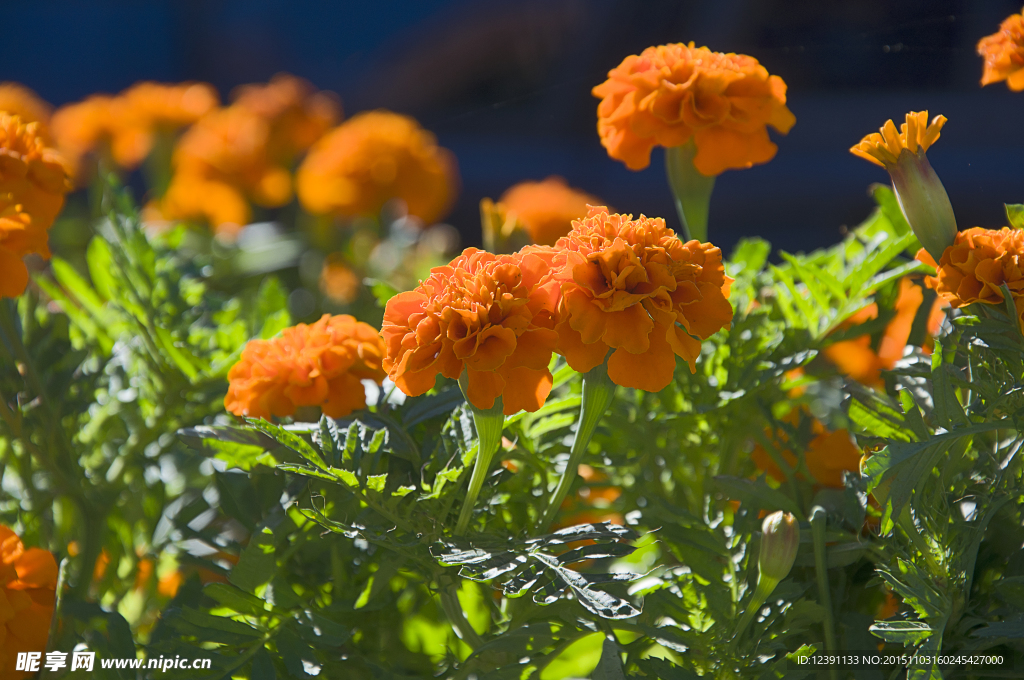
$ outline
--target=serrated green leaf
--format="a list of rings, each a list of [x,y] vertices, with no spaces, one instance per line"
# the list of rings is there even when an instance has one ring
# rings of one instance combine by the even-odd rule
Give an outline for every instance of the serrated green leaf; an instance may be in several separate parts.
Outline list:
[[[386,474],[372,475],[367,477],[366,484],[367,489],[380,493],[383,492],[386,484],[388,475]]]

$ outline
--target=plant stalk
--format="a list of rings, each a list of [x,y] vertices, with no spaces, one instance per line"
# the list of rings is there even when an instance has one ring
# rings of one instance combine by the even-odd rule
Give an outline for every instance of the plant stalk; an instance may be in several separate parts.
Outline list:
[[[826,511],[820,506],[815,506],[811,511],[809,519],[811,525],[814,551],[815,569],[820,603],[825,610],[824,629],[826,651],[830,654],[837,652],[838,648],[835,631],[835,624],[828,579],[827,564],[825,547]],[[830,666],[829,671],[832,680],[839,680],[838,669]]]
[[[702,242],[707,240],[710,199],[716,177],[703,175],[695,167],[693,161],[697,151],[694,141],[691,139],[683,145],[667,148],[665,152],[666,172],[669,184],[674,196],[677,210],[682,227],[681,234],[684,241],[695,239]]]
[[[581,410],[577,431],[570,452],[569,461],[542,517],[536,529],[540,534],[546,531],[556,516],[576,477],[579,465],[587,449],[597,424],[606,413],[613,399],[615,386],[608,377],[606,364],[602,364],[583,375]]]
[[[491,409],[483,410],[469,404],[474,417],[478,440],[478,450],[466,496],[453,535],[460,536],[464,534],[472,515],[472,510],[489,470],[494,455],[500,447],[504,422],[503,407],[499,396]],[[458,381],[465,395],[466,389],[466,373]]]
[[[459,638],[475,651],[484,643],[465,616],[457,595],[457,584],[453,581],[442,586],[439,592],[442,607],[448,619]]]

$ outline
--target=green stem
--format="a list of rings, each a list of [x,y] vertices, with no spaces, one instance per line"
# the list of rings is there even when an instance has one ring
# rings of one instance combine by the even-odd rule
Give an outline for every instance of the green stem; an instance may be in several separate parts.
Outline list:
[[[483,410],[469,404],[474,417],[478,440],[478,450],[468,490],[453,535],[459,536],[464,534],[472,514],[473,507],[488,473],[492,459],[500,446],[504,421],[503,407],[500,397],[495,402],[491,409]],[[466,378],[465,372],[459,382],[465,394],[466,390],[465,382]]]
[[[457,595],[457,582],[451,581],[440,588],[439,595],[443,609],[458,637],[475,651],[484,643],[465,616]]]
[[[824,628],[826,651],[830,654],[837,652],[838,648],[836,639],[834,615],[831,600],[831,594],[828,580],[827,563],[825,547],[826,513],[822,507],[816,506],[812,509],[809,519],[811,525],[814,549],[815,570],[820,602],[824,609]],[[829,672],[832,680],[839,680],[838,669],[830,667]]]
[[[751,600],[747,605],[741,618],[737,625],[732,641],[731,646],[734,649],[745,631],[759,611],[768,597],[779,582],[759,575],[757,584]]]
[[[613,398],[615,386],[608,377],[606,364],[602,364],[583,375],[581,408],[577,431],[570,452],[569,460],[559,482],[537,527],[538,532],[542,533],[546,531],[556,516],[576,477],[578,468],[598,422],[604,417]]]
[[[668,148],[665,152],[666,171],[670,187],[673,193],[682,228],[681,234],[684,240],[695,239],[701,241],[707,241],[707,228],[710,200],[716,177],[703,175],[695,167],[693,162],[697,149],[692,139],[682,145]]]

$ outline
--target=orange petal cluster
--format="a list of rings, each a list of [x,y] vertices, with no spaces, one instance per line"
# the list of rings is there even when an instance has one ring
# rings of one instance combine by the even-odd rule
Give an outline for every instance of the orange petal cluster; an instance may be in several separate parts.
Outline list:
[[[211,85],[201,83],[162,84],[148,81],[135,84],[116,96],[94,95],[81,102],[62,107],[53,115],[52,128],[58,146],[67,158],[77,179],[82,180],[82,163],[86,155],[98,151],[103,145],[116,165],[129,169],[137,167],[149,154],[153,147],[157,136],[162,131],[171,132],[195,122],[218,105],[220,99]]]
[[[219,232],[230,234],[251,220],[250,202],[269,209],[287,204],[293,197],[291,168],[297,155],[306,149],[340,118],[340,108],[332,94],[316,91],[307,81],[281,73],[267,85],[249,85],[240,87],[231,106],[213,111],[202,118],[183,135],[173,154],[174,175],[158,211],[167,219],[196,219],[208,222]]]
[[[624,162],[630,169],[639,170],[649,166],[651,150],[656,146],[671,147],[683,145],[692,139],[697,150],[693,165],[705,176],[715,176],[729,169],[745,168],[772,160],[778,148],[768,137],[767,125],[784,134],[795,124],[795,118],[786,105],[786,85],[780,77],[771,75],[754,57],[713,52],[705,47],[696,48],[693,42],[649,47],[639,55],[630,55],[617,67],[609,72],[607,81],[592,89],[593,95],[601,99],[598,109],[598,131],[602,142],[611,157]]]
[[[268,419],[272,416],[291,416],[300,406],[320,407],[325,415],[338,419],[365,406],[365,392],[360,380],[369,379],[380,384],[385,376],[381,366],[383,347],[376,329],[348,315],[325,316],[313,324],[300,324],[287,328],[278,336],[269,340],[252,340],[244,347],[240,360],[228,371],[229,387],[225,400],[225,408],[236,415]]]
[[[298,171],[297,180],[299,199],[310,213],[348,218],[363,215],[376,215],[385,203],[396,198],[404,202],[409,213],[430,224],[443,217],[451,205],[457,192],[458,176],[453,154],[437,145],[434,135],[420,127],[414,119],[384,110],[377,110],[356,115],[326,135],[314,145]]]
[[[975,227],[957,233],[954,244],[947,248],[938,263],[923,249],[917,253],[917,259],[936,267],[937,276],[926,278],[926,284],[937,291],[940,297],[956,309],[973,303],[1003,304],[1004,300],[1001,286],[1005,284],[1009,289],[1017,314],[1020,327],[1024,332],[1024,231],[1007,227],[997,230]]]
[[[825,356],[844,374],[865,385],[882,386],[881,371],[892,369],[896,362],[902,357],[909,338],[915,317],[924,297],[921,289],[908,278],[900,280],[900,288],[894,307],[895,315],[886,327],[876,350],[872,346],[870,335],[863,335],[853,339],[835,342],[824,350]],[[872,303],[847,319],[839,328],[844,329],[861,324],[878,317],[879,312],[877,303]]]
[[[978,54],[984,57],[985,62],[981,82],[982,86],[1005,80],[1011,91],[1024,91],[1024,13],[1011,15],[1001,23],[1000,30],[996,33],[982,38],[977,47]]]
[[[551,251],[533,245],[514,255],[496,255],[469,247],[448,265],[432,269],[430,276],[414,290],[398,294],[387,303],[381,332],[386,350],[383,366],[397,386],[409,396],[421,395],[433,387],[438,373],[455,380],[466,373],[466,398],[479,409],[491,409],[500,395],[505,415],[521,410],[536,411],[544,403],[553,383],[548,367],[557,338],[554,328],[559,285],[550,275]]]
[[[810,427],[814,437],[810,440],[804,453],[804,459],[808,470],[818,484],[833,488],[843,488],[843,472],[858,472],[860,463],[861,453],[852,440],[848,430],[844,429],[829,431],[819,420],[811,418]],[[761,445],[757,443],[751,455],[752,460],[758,468],[774,479],[781,482],[785,480],[785,475],[775,461]],[[772,439],[787,464],[791,467],[797,466],[797,456],[787,448],[788,436],[781,428]],[[781,419],[796,428],[800,425],[800,410],[795,409]],[[771,431],[767,431],[766,436],[772,437]]]
[[[552,246],[562,237],[569,233],[572,221],[586,216],[590,206],[601,204],[600,200],[582,191],[569,187],[561,177],[552,176],[541,182],[521,182],[508,189],[500,199],[500,205],[504,207],[506,213],[514,216],[524,228],[533,243],[541,245]]]
[[[898,133],[893,121],[888,119],[879,132],[868,134],[856,145],[849,150],[853,154],[887,169],[895,165],[904,149],[915,154],[926,152],[930,146],[938,140],[942,128],[947,121],[944,116],[938,115],[928,122],[928,111],[907,113]]]
[[[357,298],[361,284],[360,278],[344,261],[341,257],[334,255],[327,258],[321,271],[319,286],[322,293],[333,301],[342,304],[349,304]]]
[[[589,371],[607,359],[608,375],[618,385],[659,392],[672,381],[677,355],[687,361],[694,372],[702,341],[721,329],[730,327],[733,311],[728,299],[732,279],[725,275],[720,248],[693,240],[683,244],[662,219],[613,214],[603,207],[593,207],[584,219],[573,222],[572,231],[557,242],[555,261],[562,294],[558,326],[558,350],[579,373]]]
[[[50,552],[37,548],[26,549],[20,539],[10,528],[0,525],[0,676],[6,680],[19,680],[30,677],[30,673],[15,670],[18,652],[45,652],[54,608],[58,571],[56,561]]]
[[[24,291],[28,281],[28,271],[22,259],[26,255],[33,253],[49,258],[48,231],[63,206],[65,195],[69,188],[65,167],[57,152],[46,146],[39,134],[39,123],[23,124],[19,117],[0,112],[0,297],[17,297]]]
[[[26,124],[34,122],[39,123],[38,133],[49,145],[51,141],[49,137],[49,126],[52,113],[52,107],[38,96],[34,91],[18,83],[12,82],[0,82],[0,111],[17,116]]]

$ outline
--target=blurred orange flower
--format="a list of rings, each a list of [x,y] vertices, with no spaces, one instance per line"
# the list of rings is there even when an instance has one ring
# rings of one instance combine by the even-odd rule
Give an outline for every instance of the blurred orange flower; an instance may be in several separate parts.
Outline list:
[[[44,652],[48,641],[50,624],[53,613],[58,574],[56,561],[50,552],[37,548],[26,549],[18,536],[7,527],[0,525],[0,676],[6,680],[20,680],[33,674],[15,670],[18,652]]]
[[[586,216],[590,205],[602,204],[600,200],[586,193],[569,187],[563,178],[552,176],[541,182],[521,182],[508,189],[500,199],[500,203],[508,214],[512,214],[523,226],[533,242],[540,245],[553,246],[558,239],[568,234],[572,227],[572,221]]]
[[[16,115],[25,123],[38,122],[39,126],[38,134],[49,144],[49,126],[52,113],[52,107],[38,96],[34,91],[18,83],[12,82],[0,82],[0,112]]]
[[[457,192],[458,178],[454,156],[448,151],[438,146],[433,134],[421,128],[414,119],[384,110],[379,110],[356,115],[326,135],[314,145],[297,173],[298,194],[303,206],[312,213],[348,217],[377,214],[385,203],[396,198],[403,200],[409,213],[429,225],[444,216]]]
[[[854,339],[835,342],[824,350],[825,356],[844,374],[865,385],[880,386],[884,384],[881,378],[881,370],[890,370],[903,355],[915,317],[924,297],[921,289],[908,278],[903,278],[900,282],[899,294],[894,306],[895,315],[887,326],[876,350],[872,348],[870,335],[862,335]],[[878,317],[878,304],[871,303],[845,321],[839,328],[844,329],[861,324]]]
[[[985,61],[981,86],[1005,80],[1011,91],[1024,91],[1024,14],[1013,14],[1003,21],[998,32],[981,39],[977,46],[978,54],[984,57]]]
[[[158,579],[157,592],[162,596],[173,599],[184,580],[183,576],[179,570],[175,570]]]
[[[771,75],[751,56],[713,52],[706,47],[696,48],[692,42],[649,47],[639,55],[631,55],[608,74],[608,80],[592,89],[593,95],[601,99],[598,109],[598,133],[610,156],[625,163],[630,169],[639,170],[649,166],[651,150],[656,146],[675,147],[693,140],[697,150],[693,165],[705,176],[717,175],[729,169],[745,168],[772,160],[778,147],[768,139],[767,125],[786,135],[796,119],[786,106],[786,85],[780,77]]]
[[[296,155],[310,147],[341,119],[341,106],[335,95],[329,92],[318,91],[306,80],[284,73],[275,75],[268,84],[250,84],[239,87],[233,94],[234,105],[252,112],[268,122],[270,126],[267,154],[278,163],[289,165]]]
[[[19,117],[0,113],[0,297],[18,297],[25,289],[28,282],[28,271],[22,259],[27,254],[34,253],[46,258],[50,257],[47,232],[63,206],[65,193],[70,189],[61,157],[52,149],[47,147],[39,135],[39,123],[23,124]]]
[[[490,409],[500,395],[506,416],[520,410],[535,411],[543,404],[553,384],[548,365],[558,337],[553,330],[559,285],[549,275],[552,252],[532,245],[515,255],[496,255],[470,247],[446,266],[434,268],[428,278],[412,291],[400,293],[388,301],[381,330],[387,352],[383,364],[390,377],[406,395],[419,396],[433,387],[438,373],[455,380],[467,372],[466,399],[479,409]]]
[[[342,304],[348,304],[354,301],[358,295],[361,282],[359,277],[339,256],[328,256],[321,271],[319,286],[322,293],[335,302]]]
[[[975,227],[957,233],[955,242],[945,250],[938,264],[923,248],[916,256],[921,261],[936,267],[937,276],[926,278],[926,284],[937,291],[940,297],[956,309],[973,303],[1002,304],[1004,300],[1001,287],[1004,283],[1010,291],[1017,314],[1020,327],[1024,332],[1024,230],[1005,227],[999,230],[993,230]]]
[[[814,436],[807,445],[804,456],[807,469],[818,483],[828,487],[843,488],[843,472],[857,472],[860,468],[861,452],[853,442],[847,429],[829,431],[818,419],[812,419],[810,425]],[[785,480],[785,475],[770,455],[760,444],[756,444],[750,457],[758,468],[774,479],[781,482]],[[785,462],[791,467],[797,466],[797,457],[791,450],[782,448],[787,444],[789,438],[785,430],[779,429],[773,439]],[[801,412],[796,408],[781,419],[793,427],[799,427]],[[770,430],[766,435],[772,437]]]
[[[156,135],[161,131],[173,131],[193,123],[218,105],[218,97],[212,86],[204,83],[185,83],[173,85],[150,82],[139,82],[116,96],[94,95],[81,102],[62,107],[53,115],[52,126],[58,146],[68,159],[76,177],[80,179],[83,156],[98,150],[101,145],[107,145],[111,159],[119,166],[130,169],[139,165],[152,150]]]
[[[269,340],[252,340],[245,346],[240,359],[229,371],[229,387],[225,400],[225,408],[236,415],[268,419],[272,416],[290,416],[301,406],[319,406],[325,415],[334,418],[342,417],[365,406],[365,392],[360,380],[369,379],[381,384],[385,374],[381,367],[383,348],[379,335],[375,329],[349,315],[325,316],[311,325],[300,324],[286,329],[278,336]]]
[[[688,362],[692,372],[703,341],[719,330],[730,327],[733,311],[728,299],[732,279],[724,274],[720,248],[694,240],[683,244],[662,219],[611,214],[603,207],[593,207],[585,219],[573,222],[572,231],[556,243],[556,275],[562,287],[558,333],[558,351],[576,371],[587,372],[602,363],[610,350],[614,350],[608,360],[608,375],[616,384],[656,392],[667,386],[673,377],[677,355]]]

